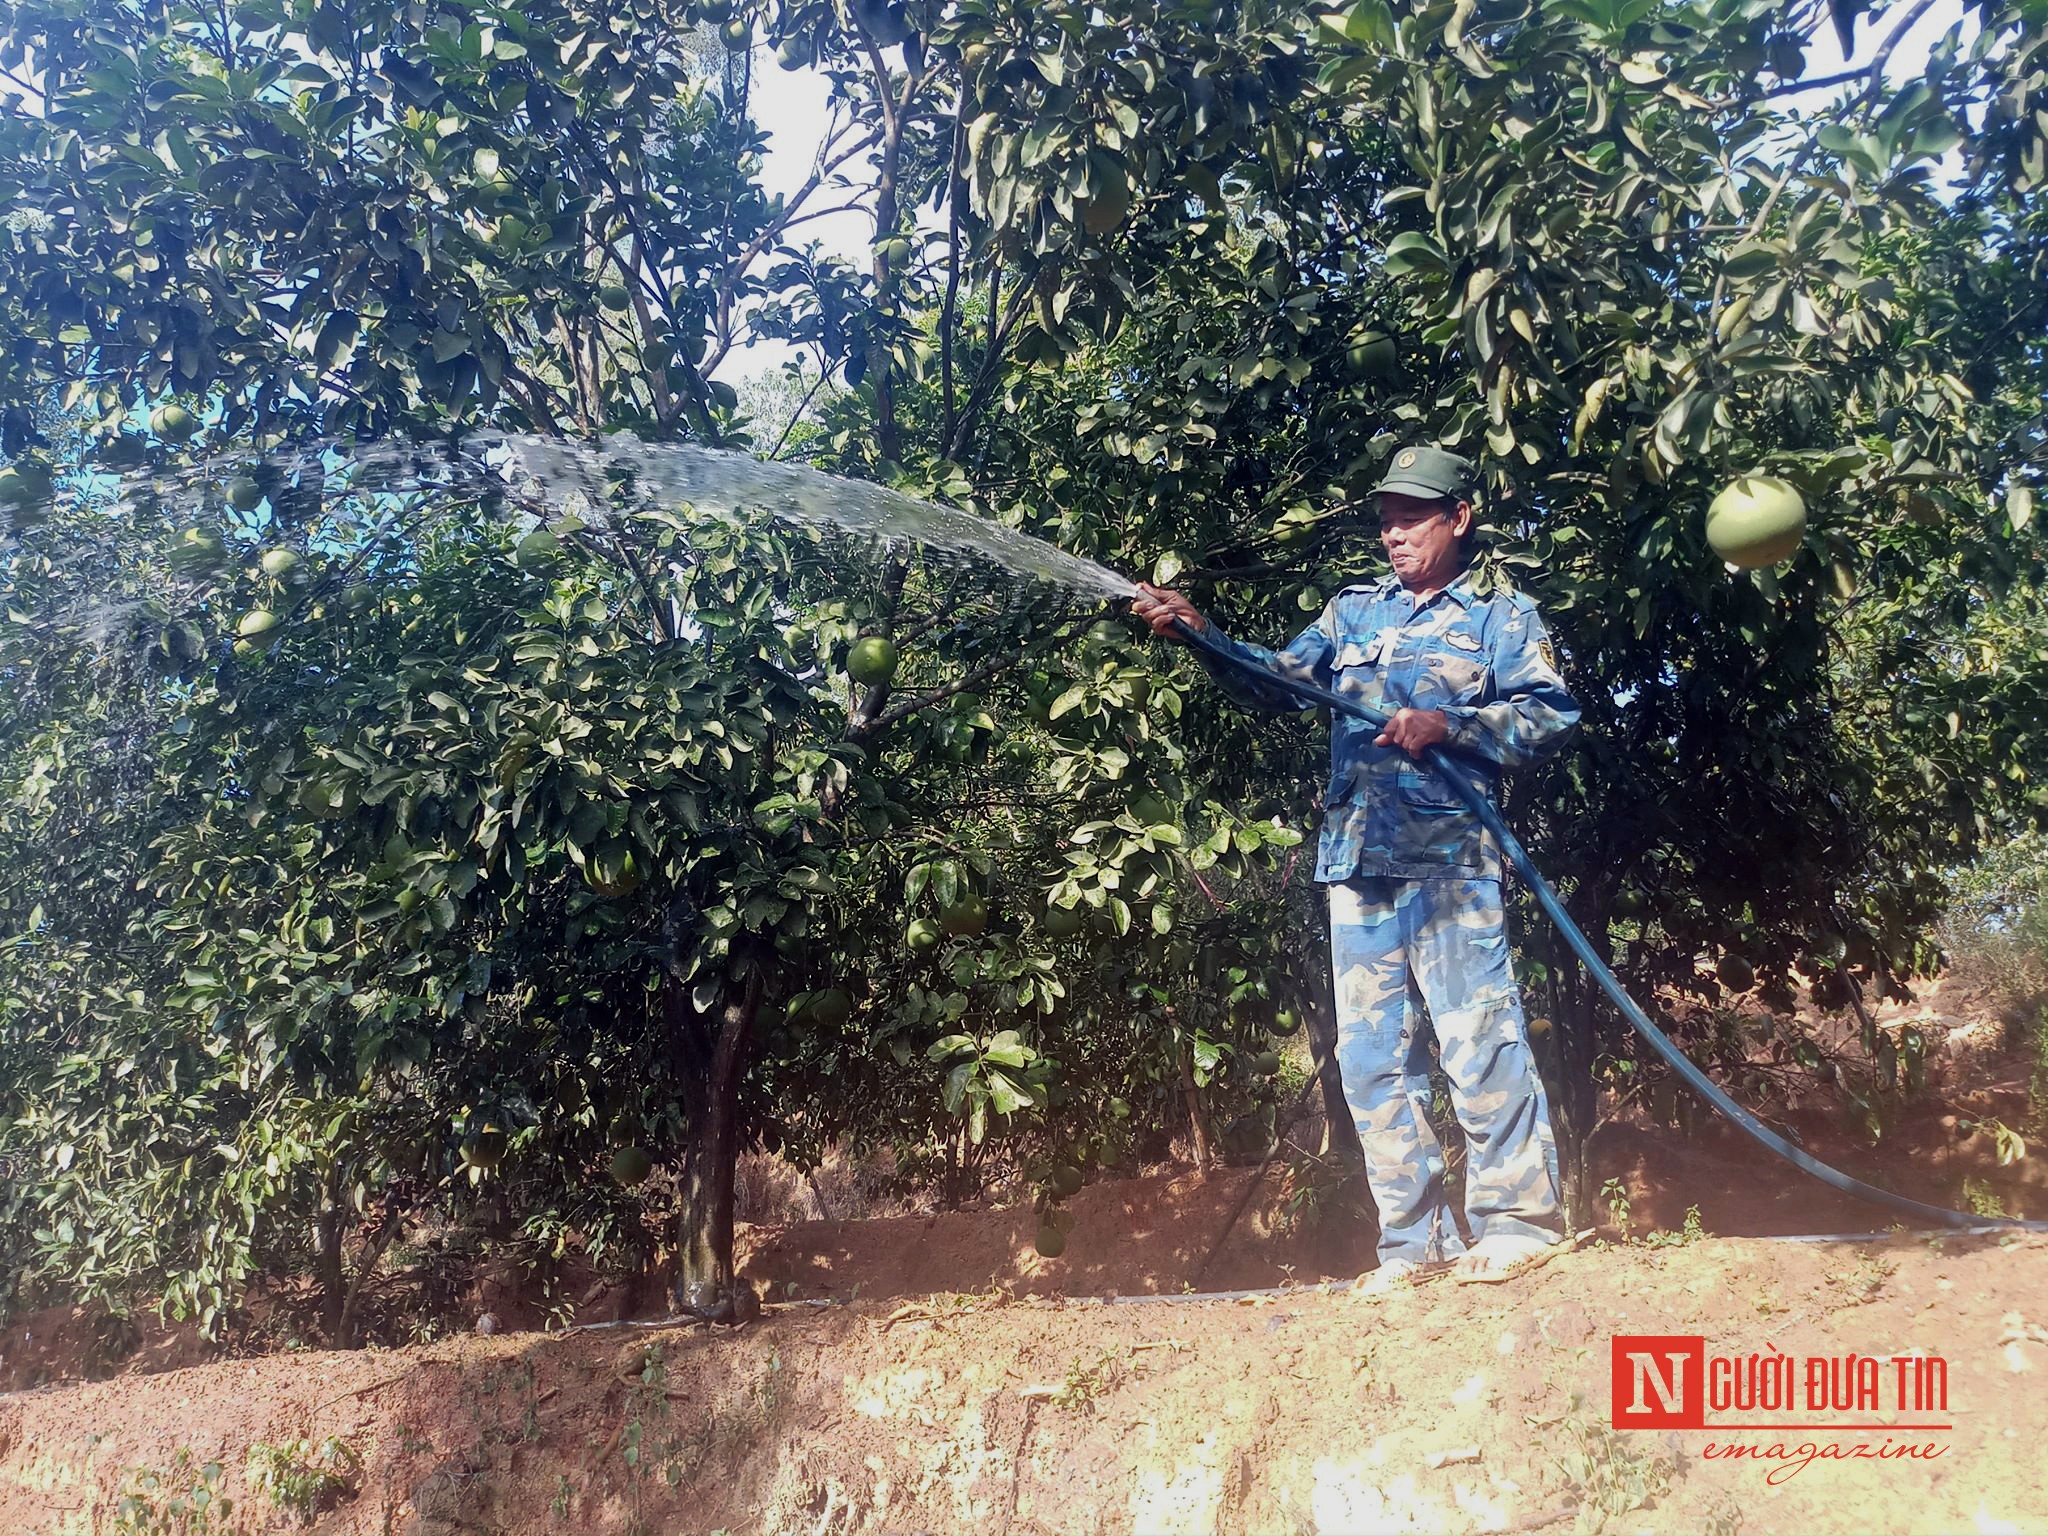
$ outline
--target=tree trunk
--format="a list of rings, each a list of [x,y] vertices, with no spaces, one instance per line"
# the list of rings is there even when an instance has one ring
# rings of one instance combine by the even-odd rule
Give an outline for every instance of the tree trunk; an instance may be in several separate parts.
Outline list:
[[[1598,1116],[1598,1088],[1592,1069],[1597,1055],[1595,1035],[1599,1025],[1594,987],[1575,957],[1556,958],[1552,984],[1554,1035],[1557,1042],[1557,1100],[1554,1126],[1567,1219],[1575,1230],[1597,1220],[1589,1154],[1591,1132]]]
[[[1179,1063],[1182,1085],[1189,1115],[1194,1159],[1198,1172],[1207,1172],[1214,1158],[1209,1129],[1193,1074],[1191,1048],[1184,1040],[1179,1047]]]
[[[343,1259],[343,1244],[345,1232],[345,1209],[330,1190],[324,1201],[316,1222],[314,1238],[315,1273],[320,1289],[322,1335],[331,1346],[342,1347],[341,1334],[346,1307],[347,1287]]]
[[[732,1257],[736,1165],[740,1140],[738,1090],[763,985],[758,958],[749,954],[739,959],[740,976],[713,1015],[700,1015],[690,1006],[686,984],[672,979],[667,983],[669,1022],[681,1067],[687,1137],[675,1234],[676,1264],[673,1295],[679,1309],[706,1315],[728,1315],[737,1298]]]

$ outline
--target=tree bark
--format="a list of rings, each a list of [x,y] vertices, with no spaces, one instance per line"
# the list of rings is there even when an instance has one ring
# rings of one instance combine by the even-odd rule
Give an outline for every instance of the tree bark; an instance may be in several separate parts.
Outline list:
[[[1552,988],[1554,1033],[1557,1043],[1557,1101],[1554,1127],[1559,1158],[1561,1185],[1567,1219],[1576,1230],[1597,1220],[1589,1156],[1590,1137],[1597,1118],[1598,1088],[1593,1073],[1598,1022],[1591,983],[1574,956],[1557,954],[1562,945],[1552,951],[1553,977]]]
[[[341,1331],[345,1315],[347,1287],[343,1258],[343,1241],[346,1230],[345,1208],[330,1189],[316,1220],[314,1239],[314,1268],[320,1291],[322,1336],[332,1345],[341,1347]]]
[[[1209,1129],[1193,1074],[1191,1049],[1184,1040],[1179,1047],[1179,1063],[1182,1086],[1189,1115],[1194,1158],[1197,1171],[1206,1173],[1214,1160],[1214,1156]]]
[[[706,1315],[727,1315],[737,1300],[732,1253],[736,1164],[740,1139],[738,1092],[764,981],[758,957],[750,953],[741,958],[741,974],[718,1009],[707,1018],[690,1006],[686,983],[671,978],[667,983],[669,1022],[682,1071],[687,1140],[681,1182],[681,1205],[676,1219],[674,1297],[679,1309]]]

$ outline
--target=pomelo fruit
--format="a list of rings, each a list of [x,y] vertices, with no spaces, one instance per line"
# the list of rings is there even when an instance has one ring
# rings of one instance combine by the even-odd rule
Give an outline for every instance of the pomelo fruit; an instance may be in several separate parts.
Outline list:
[[[815,994],[807,1006],[806,1015],[810,1020],[828,1029],[837,1029],[847,1024],[853,1010],[853,1000],[846,990],[834,987]]]
[[[1069,1198],[1080,1191],[1084,1181],[1082,1170],[1071,1164],[1060,1164],[1053,1169],[1049,1179],[1049,1184],[1054,1193],[1061,1199]]]
[[[919,918],[913,920],[905,930],[905,943],[913,953],[928,953],[941,942],[942,934],[938,924],[929,918]]]
[[[47,463],[34,459],[20,459],[0,470],[0,505],[15,510],[46,501],[50,497],[54,482],[53,471]]]
[[[1262,1050],[1252,1055],[1250,1062],[1253,1071],[1261,1075],[1269,1076],[1278,1071],[1280,1063],[1279,1055],[1271,1050]]]
[[[281,547],[266,551],[260,558],[260,567],[268,577],[281,578],[291,573],[300,563],[300,558],[296,552]]]
[[[622,311],[627,309],[631,303],[629,290],[622,284],[614,283],[601,284],[598,292],[599,302],[605,309],[613,311]]]
[[[200,429],[198,419],[186,407],[176,404],[167,404],[157,408],[151,415],[150,424],[155,434],[168,441],[181,442],[190,438]]]
[[[1066,1235],[1049,1225],[1041,1225],[1035,1235],[1034,1244],[1036,1250],[1042,1257],[1057,1258],[1063,1253],[1066,1245]]]
[[[644,1181],[652,1171],[653,1163],[649,1154],[642,1147],[628,1146],[618,1150],[611,1158],[610,1167],[612,1175],[620,1184],[630,1186],[637,1185]]]
[[[863,686],[879,686],[892,681],[899,662],[899,651],[889,639],[879,636],[864,636],[855,642],[848,655],[847,669],[850,676]]]
[[[1397,371],[1399,361],[1398,350],[1392,338],[1382,331],[1370,328],[1361,328],[1352,333],[1347,342],[1346,357],[1352,372],[1363,378],[1377,381],[1389,378]]]
[[[1082,930],[1084,919],[1082,913],[1077,909],[1048,904],[1040,924],[1047,936],[1056,939],[1072,938]]]
[[[744,17],[734,16],[726,21],[721,28],[721,38],[728,50],[739,51],[747,49],[752,42],[752,30],[750,22]]]
[[[1294,1009],[1285,1005],[1276,1009],[1266,1024],[1267,1031],[1278,1038],[1291,1035],[1299,1028],[1300,1020]]]
[[[600,849],[587,863],[584,871],[587,882],[596,893],[608,899],[616,899],[630,895],[642,884],[643,873],[631,848],[615,844],[608,844]]]
[[[228,503],[234,510],[245,513],[254,510],[264,499],[261,487],[253,477],[246,475],[237,475],[228,482],[225,493]]]
[[[138,467],[148,459],[147,443],[139,435],[122,432],[110,437],[97,447],[96,456],[99,462],[109,468],[118,470]]]
[[[524,536],[515,547],[514,556],[516,563],[528,570],[544,567],[560,555],[562,548],[560,540],[553,532],[544,528],[537,528]]]
[[[472,1166],[488,1170],[497,1167],[505,1153],[507,1140],[506,1132],[494,1126],[488,1125],[463,1141],[461,1148],[462,1161]]]
[[[1729,954],[1723,956],[1717,964],[1716,973],[1721,982],[1729,991],[1739,993],[1749,991],[1756,983],[1755,971],[1748,961],[1737,955]]]
[[[956,936],[975,936],[983,932],[987,926],[988,916],[987,904],[979,893],[963,892],[954,903],[941,911],[939,918],[940,925],[946,933]]]
[[[1707,511],[1706,534],[1708,541],[1720,558],[1742,569],[1752,569],[1776,563],[1798,550],[1806,530],[1806,510],[1799,492],[1785,480],[1754,473],[1737,478],[1715,496]]]
[[[245,613],[237,625],[237,635],[244,639],[254,639],[273,630],[279,622],[277,616],[269,610],[258,608]]]

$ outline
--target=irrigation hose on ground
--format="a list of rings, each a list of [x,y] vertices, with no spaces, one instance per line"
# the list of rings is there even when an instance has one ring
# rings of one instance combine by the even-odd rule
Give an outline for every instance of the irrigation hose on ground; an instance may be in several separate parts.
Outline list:
[[[1727,1095],[1660,1030],[1630,997],[1567,912],[1559,896],[1535,866],[1485,792],[1442,747],[1431,746],[1424,759],[1445,777],[1466,804],[1499,840],[1505,854],[1586,969],[1636,1031],[1688,1085],[1724,1117],[1769,1150],[1811,1176],[1843,1192],[1914,1217],[1952,1227],[1984,1227],[1988,1218],[1914,1200],[1866,1183],[1819,1161],[1767,1126]],[[1244,673],[1381,729],[1388,717],[1336,692],[1282,676],[1277,671],[1227,649],[1208,636],[1176,620],[1175,629],[1187,643]],[[2003,1220],[1995,1226],[2048,1231],[2048,1221]]]

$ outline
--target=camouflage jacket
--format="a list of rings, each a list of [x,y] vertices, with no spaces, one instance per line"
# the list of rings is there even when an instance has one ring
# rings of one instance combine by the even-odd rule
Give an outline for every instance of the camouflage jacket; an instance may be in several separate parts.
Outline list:
[[[1344,694],[1385,715],[1404,706],[1440,710],[1448,717],[1452,754],[1493,794],[1501,770],[1533,763],[1557,751],[1576,724],[1580,713],[1559,672],[1547,633],[1530,599],[1504,590],[1481,595],[1466,572],[1419,606],[1393,575],[1344,588],[1326,605],[1318,619],[1279,653],[1211,632],[1225,648],[1292,677]],[[1464,805],[1444,775],[1398,748],[1374,746],[1375,729],[1349,716],[1332,715],[1332,775],[1326,791],[1316,879],[1327,884],[1364,876],[1498,879],[1502,868],[1498,841]],[[1299,696],[1203,655],[1224,690],[1250,707],[1277,712],[1302,708]]]

